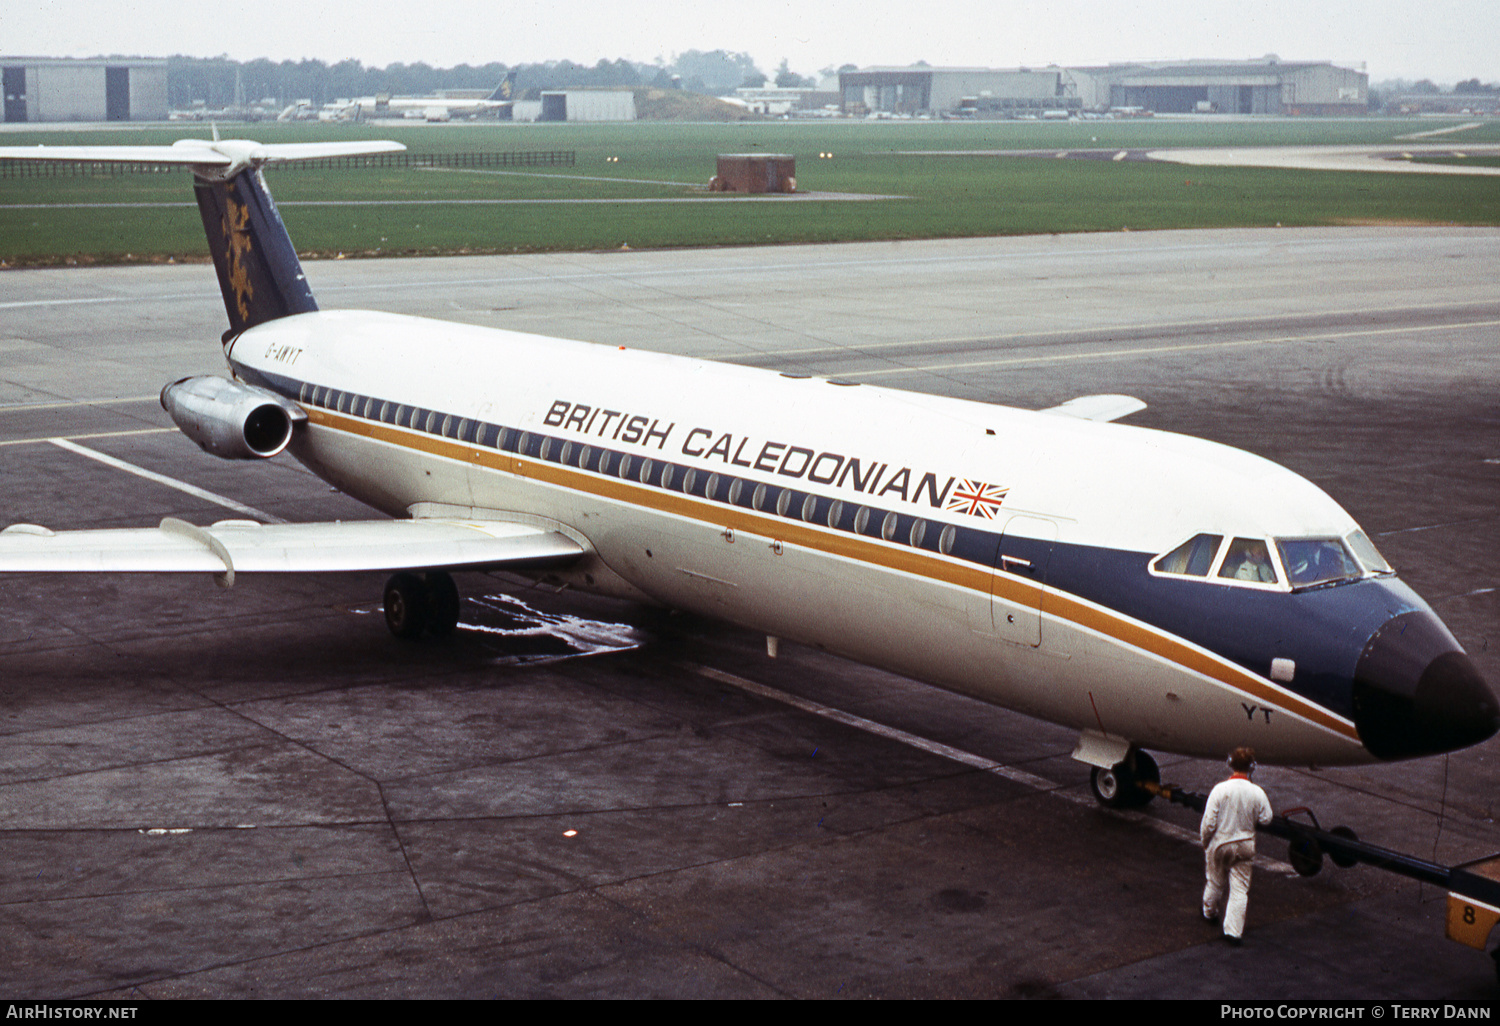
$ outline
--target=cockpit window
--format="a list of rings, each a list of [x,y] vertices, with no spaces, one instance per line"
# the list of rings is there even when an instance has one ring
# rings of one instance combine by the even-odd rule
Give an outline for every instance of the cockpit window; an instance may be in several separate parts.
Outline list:
[[[1311,539],[1281,539],[1276,543],[1292,587],[1305,587],[1361,577],[1364,573],[1347,546],[1339,538],[1315,538]]]
[[[1222,541],[1222,536],[1203,533],[1196,536],[1157,560],[1153,566],[1160,573],[1201,577],[1207,577]]]
[[[1278,579],[1270,558],[1269,549],[1262,539],[1235,538],[1230,544],[1218,575],[1219,578],[1256,583],[1275,584]]]
[[[1378,574],[1394,573],[1393,569],[1379,552],[1368,537],[1362,530],[1357,529],[1344,539],[1367,572]]]

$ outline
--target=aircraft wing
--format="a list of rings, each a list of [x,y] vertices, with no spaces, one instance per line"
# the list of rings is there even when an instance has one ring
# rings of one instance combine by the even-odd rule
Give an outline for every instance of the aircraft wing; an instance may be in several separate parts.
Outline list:
[[[158,528],[55,531],[26,523],[0,530],[0,572],[210,572],[228,587],[236,572],[308,572],[482,568],[566,561],[583,553],[583,547],[565,535],[540,527],[501,521],[430,519],[287,524],[263,524],[246,520],[227,520],[203,528],[169,517]]]
[[[1080,419],[1102,422],[1112,421],[1146,408],[1146,403],[1133,397],[1114,394],[1103,394],[1078,397],[1059,405],[1038,412],[1069,416]]]

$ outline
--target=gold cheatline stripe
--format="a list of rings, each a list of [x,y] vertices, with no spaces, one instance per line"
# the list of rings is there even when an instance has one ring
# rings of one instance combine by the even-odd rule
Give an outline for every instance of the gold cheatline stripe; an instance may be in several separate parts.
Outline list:
[[[1360,740],[1351,723],[1315,703],[1275,688],[1251,673],[1174,638],[1062,593],[1003,574],[905,547],[894,548],[839,531],[825,532],[782,517],[772,517],[634,483],[472,445],[307,406],[310,423],[534,480],[764,537],[788,541],[810,549],[991,595],[1040,612],[1045,594],[1046,613],[1160,657],[1263,702],[1291,711],[1316,725],[1356,742]],[[632,455],[632,460],[651,458]]]

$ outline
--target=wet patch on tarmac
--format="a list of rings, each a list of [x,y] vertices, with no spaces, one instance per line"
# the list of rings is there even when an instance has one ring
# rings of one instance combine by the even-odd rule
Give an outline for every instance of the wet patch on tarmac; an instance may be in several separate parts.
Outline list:
[[[495,666],[539,665],[565,659],[631,650],[641,647],[648,639],[647,633],[630,625],[589,619],[575,615],[542,612],[512,595],[498,593],[465,597],[461,606],[457,631],[481,637],[486,647],[496,653],[490,661]],[[382,607],[376,604],[343,607],[349,612],[361,616],[382,614]]]

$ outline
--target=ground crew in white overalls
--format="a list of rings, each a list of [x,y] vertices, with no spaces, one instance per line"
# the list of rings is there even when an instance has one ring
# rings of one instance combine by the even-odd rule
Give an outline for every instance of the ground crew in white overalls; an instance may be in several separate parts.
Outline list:
[[[1216,785],[1209,795],[1200,826],[1200,839],[1205,851],[1206,884],[1202,902],[1202,913],[1206,920],[1217,921],[1227,888],[1228,900],[1223,906],[1223,935],[1232,944],[1239,945],[1243,934],[1255,847],[1256,826],[1270,824],[1273,814],[1267,794],[1249,779],[1255,767],[1253,748],[1239,747],[1229,757],[1230,778]]]

